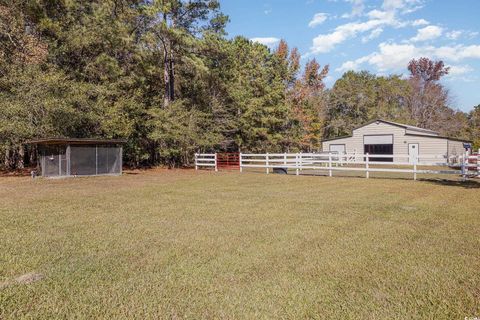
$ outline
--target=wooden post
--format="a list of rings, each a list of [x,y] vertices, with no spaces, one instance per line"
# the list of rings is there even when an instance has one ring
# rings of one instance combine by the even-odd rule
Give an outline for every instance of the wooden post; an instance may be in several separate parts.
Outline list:
[[[329,153],[329,164],[328,162],[329,168],[329,177],[332,177],[333,173],[332,172],[332,155],[330,151]]]
[[[198,158],[198,154],[196,152],[195,154],[195,170],[198,170],[198,161],[197,163]]]
[[[285,152],[283,158],[284,156],[284,164],[286,167],[287,163],[287,156]]]
[[[267,170],[267,174],[271,173],[270,172],[269,168],[268,167],[268,151],[266,157],[265,155],[265,160],[266,166],[264,167],[268,168],[265,170]]]
[[[369,176],[369,153],[366,153],[366,177],[368,180]]]
[[[217,155],[217,154],[216,152],[214,156],[215,164],[215,172],[218,172],[218,163],[217,158],[218,160]]]
[[[242,154],[240,151],[239,156],[239,168],[241,174],[243,172],[242,163]]]
[[[298,177],[299,173],[299,157],[298,152],[295,157],[296,174]]]

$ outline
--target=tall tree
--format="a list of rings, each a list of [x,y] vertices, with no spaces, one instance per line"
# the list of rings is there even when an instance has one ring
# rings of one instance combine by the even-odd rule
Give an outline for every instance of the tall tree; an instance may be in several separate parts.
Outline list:
[[[329,70],[329,65],[323,67],[314,59],[307,62],[301,78],[296,81],[289,95],[293,109],[293,118],[297,123],[294,132],[296,132],[300,149],[311,152],[318,151],[321,147],[321,141],[323,134],[325,122],[327,103],[324,80],[328,74]]]
[[[449,98],[448,90],[439,82],[442,77],[448,74],[449,68],[444,66],[443,61],[433,61],[427,58],[421,58],[418,60],[412,59],[408,66],[410,73],[409,83],[410,85],[410,94],[408,97],[408,105],[410,116],[415,125],[426,128],[440,130],[447,120],[444,116],[446,108],[448,108]]]
[[[468,124],[470,132],[470,137],[473,141],[474,143],[474,147],[478,150],[480,150],[480,104],[476,106],[475,106],[468,116],[469,122]]]
[[[426,57],[422,57],[417,60],[413,58],[409,63],[407,68],[410,72],[411,77],[416,78],[420,80],[425,83],[429,83],[438,81],[444,76],[448,74],[450,68],[445,66],[443,61],[433,61]]]
[[[194,37],[206,32],[210,32],[223,33],[224,26],[228,18],[219,11],[220,5],[218,0],[191,0],[187,1],[177,0],[154,0],[144,8],[149,17],[148,28],[155,41],[151,45],[152,48],[161,52],[163,71],[164,93],[164,100],[163,105],[166,107],[175,100],[175,69],[176,63],[185,56],[189,56],[191,52],[191,45]]]
[[[328,110],[327,114],[328,118],[328,124],[326,127],[326,137],[337,136],[349,134],[353,128],[369,120],[371,115],[371,110],[375,110],[377,97],[376,94],[376,77],[368,72],[364,71],[358,72],[350,71],[345,73],[342,77],[335,82],[330,94]]]

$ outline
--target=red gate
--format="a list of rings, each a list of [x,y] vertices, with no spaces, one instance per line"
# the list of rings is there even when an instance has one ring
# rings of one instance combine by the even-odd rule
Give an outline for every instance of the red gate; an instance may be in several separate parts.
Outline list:
[[[217,167],[220,171],[220,169],[227,170],[238,170],[240,167],[240,154],[238,153],[217,153]]]

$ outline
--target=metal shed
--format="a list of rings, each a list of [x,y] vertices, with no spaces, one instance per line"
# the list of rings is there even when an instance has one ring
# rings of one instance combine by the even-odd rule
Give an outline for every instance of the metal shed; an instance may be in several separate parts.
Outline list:
[[[438,132],[409,125],[403,124],[377,119],[355,128],[353,130],[351,135],[321,141],[323,151],[332,152],[354,154],[359,154],[359,161],[366,153],[377,155],[391,155],[393,157],[371,158],[372,161],[391,162],[404,162],[406,158],[412,163],[416,157],[423,157],[424,163],[429,156],[441,156],[449,162],[453,162],[465,154],[464,144],[471,142],[463,139],[441,136]],[[436,158],[430,158],[430,162],[439,162]]]
[[[96,139],[64,138],[50,138],[29,141],[29,144],[37,145],[39,163],[40,167],[40,175],[46,177],[92,176],[101,175],[122,175],[122,157],[124,140],[112,139],[108,140]]]

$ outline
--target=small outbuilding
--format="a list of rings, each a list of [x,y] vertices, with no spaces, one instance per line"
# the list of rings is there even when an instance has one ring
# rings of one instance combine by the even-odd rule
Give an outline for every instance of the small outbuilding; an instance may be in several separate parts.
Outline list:
[[[463,139],[441,136],[438,132],[413,126],[378,119],[367,123],[354,129],[351,135],[325,140],[322,141],[322,149],[326,152],[333,152],[353,154],[397,155],[402,157],[384,157],[370,160],[377,161],[394,162],[405,162],[408,158],[411,163],[417,157],[424,155],[429,156],[441,156],[447,161],[451,161],[455,158],[465,153],[465,147],[470,141]]]
[[[65,138],[34,139],[28,143],[37,146],[38,156],[40,170],[39,175],[46,177],[92,176],[99,175],[122,175],[122,157],[124,140],[113,139],[109,140],[95,139]]]

